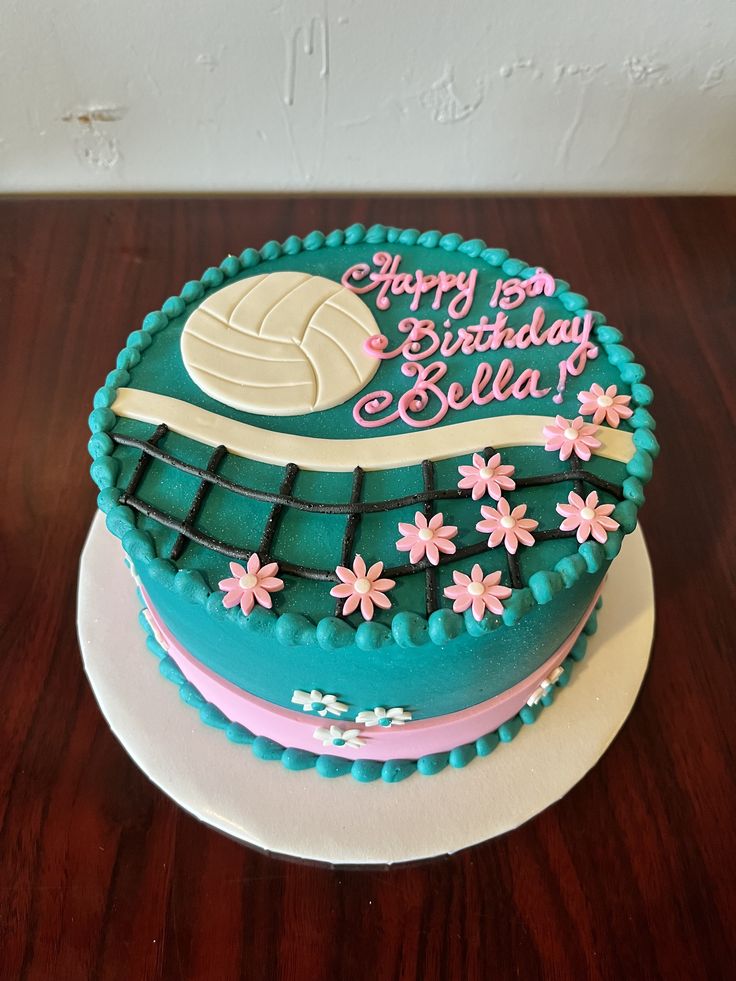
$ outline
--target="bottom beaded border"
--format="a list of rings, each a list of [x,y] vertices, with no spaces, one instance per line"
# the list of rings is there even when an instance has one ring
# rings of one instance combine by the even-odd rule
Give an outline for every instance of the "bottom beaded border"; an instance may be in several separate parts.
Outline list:
[[[144,604],[139,615],[139,622],[145,631],[147,648],[159,659],[159,672],[177,686],[181,699],[197,711],[203,724],[222,730],[231,743],[249,746],[256,757],[264,761],[279,761],[288,770],[299,771],[314,768],[321,777],[332,778],[349,775],[359,782],[368,783],[379,779],[389,783],[400,782],[417,772],[424,776],[434,775],[447,767],[464,768],[475,758],[489,756],[500,743],[510,743],[525,725],[533,724],[544,709],[554,702],[557,689],[568,685],[575,664],[585,658],[588,637],[597,631],[597,611],[603,606],[600,596],[595,607],[582,629],[581,634],[570,653],[562,663],[563,673],[536,705],[525,705],[519,713],[504,723],[496,730],[473,741],[444,752],[429,754],[416,760],[398,759],[385,761],[371,760],[351,760],[327,754],[317,754],[304,750],[286,747],[264,736],[258,736],[240,724],[230,720],[214,705],[206,700],[186,678],[174,661],[153,636],[151,625],[144,614],[146,608]],[[138,590],[139,600],[144,600]]]

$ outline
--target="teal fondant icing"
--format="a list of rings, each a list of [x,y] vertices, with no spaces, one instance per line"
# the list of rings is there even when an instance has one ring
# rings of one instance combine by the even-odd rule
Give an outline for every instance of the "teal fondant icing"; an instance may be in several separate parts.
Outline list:
[[[501,742],[509,742],[515,738],[524,726],[535,723],[545,708],[553,704],[556,688],[565,687],[570,681],[575,663],[585,656],[585,644],[578,650],[578,657],[567,657],[563,663],[564,672],[535,707],[524,706],[518,714],[496,730],[478,738],[474,743],[463,744],[448,751],[425,755],[416,760],[348,760],[327,754],[316,754],[291,747],[284,747],[272,740],[257,736],[241,725],[230,721],[214,706],[206,701],[186,679],[176,664],[152,637],[150,623],[141,613],[139,621],[146,633],[148,646],[160,659],[159,668],[162,675],[176,685],[184,702],[197,709],[201,721],[206,725],[222,730],[229,741],[235,744],[249,746],[256,757],[265,761],[279,761],[286,769],[298,771],[314,768],[321,777],[334,778],[350,774],[358,782],[367,783],[379,780],[390,783],[402,781],[416,772],[423,776],[435,775],[449,766],[462,769],[476,758],[489,756]],[[596,629],[588,630],[589,621],[584,630],[591,634]],[[582,635],[578,643],[587,639]]]
[[[377,610],[373,622],[363,622],[358,614],[337,617],[329,583],[283,575],[286,589],[274,595],[274,610],[255,609],[249,617],[223,608],[219,580],[229,575],[227,558],[205,545],[190,541],[181,555],[175,548],[179,532],[155,518],[159,511],[184,524],[201,481],[197,473],[173,472],[156,459],[138,474],[136,496],[155,512],[149,517],[120,502],[139,464],[140,450],[117,439],[149,439],[154,426],[118,416],[114,410],[118,388],[132,388],[170,396],[228,419],[296,436],[359,439],[408,431],[400,419],[378,430],[363,430],[352,421],[353,399],[329,409],[300,416],[259,416],[223,405],[197,388],[181,359],[180,338],[186,320],[201,301],[234,280],[269,272],[301,271],[339,281],[348,266],[370,262],[381,249],[402,255],[402,271],[457,274],[477,269],[476,299],[458,328],[494,314],[486,304],[498,278],[530,279],[537,268],[477,239],[465,241],[457,234],[357,224],[325,234],[317,231],[227,257],[144,317],[94,397],[89,419],[91,470],[110,531],[121,539],[152,602],[178,641],[210,669],[246,691],[287,709],[295,687],[337,692],[355,712],[379,705],[404,705],[415,719],[434,717],[475,705],[523,679],[548,658],[584,615],[624,537],[633,530],[659,448],[650,411],[652,392],[621,331],[587,308],[587,300],[558,278],[553,296],[538,296],[507,312],[509,326],[519,329],[538,305],[548,319],[591,315],[598,353],[579,378],[569,377],[559,405],[553,403],[559,358],[571,354],[573,344],[451,357],[449,377],[468,391],[481,357],[497,367],[503,356],[510,355],[517,370],[534,366],[551,391],[543,399],[493,401],[491,407],[471,404],[462,415],[450,411],[434,429],[460,421],[520,413],[574,417],[579,409],[577,393],[597,382],[631,396],[632,417],[619,428],[633,434],[634,454],[626,465],[595,456],[584,467],[598,479],[620,488],[620,497],[599,488],[600,502],[613,504],[620,527],[605,543],[554,537],[518,551],[518,581],[513,581],[502,548],[443,563],[437,571],[439,610],[425,611],[425,572],[399,577],[388,610]],[[285,507],[272,548],[274,559],[329,570],[337,564],[346,516]],[[196,519],[196,528],[212,538],[257,551],[272,504],[211,486]],[[500,616],[489,614],[478,623],[469,611],[456,614],[441,594],[455,570],[468,572],[476,560],[488,572],[498,568],[512,591]],[[352,551],[391,567],[407,560],[395,550],[398,521],[412,521],[416,506],[366,514],[358,525]],[[404,339],[396,327],[405,316],[434,318],[440,332],[447,314],[447,297],[435,311],[426,297],[415,312],[407,295],[391,296],[390,309],[379,309],[373,293],[364,298],[393,348]],[[360,498],[369,503],[410,496],[423,490],[420,467],[366,472]],[[525,503],[541,529],[558,529],[557,503],[565,500],[573,482],[520,487],[507,494],[511,504]],[[226,480],[265,492],[278,492],[284,474],[282,468],[228,454],[217,473]],[[299,471],[290,493],[305,501],[348,501],[353,474]],[[516,466],[516,478],[549,477],[565,469],[556,456],[535,445],[504,448],[503,460]],[[454,498],[436,502],[447,523],[458,525],[457,548],[476,545],[479,502]],[[192,468],[206,469],[213,448],[170,431],[156,445]],[[383,361],[370,386],[399,394],[408,388],[401,358]],[[467,455],[435,463],[434,486],[455,489],[458,464],[470,462]],[[462,762],[466,749],[449,759],[419,764],[420,771]],[[319,756],[314,767],[333,776],[348,770]],[[375,767],[356,767],[355,779],[377,779]],[[288,758],[293,769],[313,765],[294,751]],[[512,720],[495,738],[512,739],[518,726]],[[256,753],[267,756],[276,749],[258,741]],[[491,751],[493,740],[475,746],[480,756]],[[386,773],[404,773],[398,764]]]
[[[363,626],[381,629],[381,624],[364,624],[355,632],[349,631],[346,624],[334,621],[345,630],[349,642],[340,647],[317,648],[305,624],[303,636],[296,630],[278,644],[273,641],[283,632],[267,630],[257,637],[238,610],[223,611],[225,615],[214,620],[204,603],[181,603],[180,594],[150,575],[150,563],[136,568],[152,604],[182,646],[217,675],[260,698],[286,708],[295,708],[290,701],[294,690],[315,688],[340,695],[354,713],[381,705],[401,705],[409,709],[416,720],[459,711],[497,695],[533,672],[570,635],[590,604],[589,581],[595,577],[585,576],[566,592],[567,603],[557,611],[552,602],[536,607],[513,628],[494,630],[490,647],[464,630],[442,644],[434,643],[428,630],[418,645],[360,646]],[[333,626],[323,620],[316,631]],[[279,617],[277,624],[288,617],[292,625],[294,614]],[[594,580],[599,584],[604,570]]]

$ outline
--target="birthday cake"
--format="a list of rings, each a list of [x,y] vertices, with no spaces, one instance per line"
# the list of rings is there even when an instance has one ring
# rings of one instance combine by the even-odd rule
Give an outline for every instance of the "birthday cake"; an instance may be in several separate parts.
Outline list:
[[[658,449],[645,373],[615,327],[550,272],[458,235],[356,225],[231,254],[142,319],[95,397],[90,424],[91,471],[109,530],[120,539],[139,590],[142,626],[164,676],[206,724],[220,728],[230,740],[293,770],[313,768],[322,776],[395,782],[417,772],[427,776],[486,755],[537,719],[568,681],[594,627],[607,570],[635,525]],[[132,651],[129,669],[146,679],[146,661]]]

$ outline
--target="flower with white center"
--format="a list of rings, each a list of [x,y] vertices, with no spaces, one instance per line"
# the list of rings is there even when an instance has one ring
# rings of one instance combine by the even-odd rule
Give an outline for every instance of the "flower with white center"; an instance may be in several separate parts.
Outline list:
[[[230,562],[231,577],[221,580],[218,585],[226,593],[222,601],[224,607],[229,608],[239,605],[244,615],[249,615],[257,604],[268,609],[272,608],[271,593],[283,590],[285,582],[276,576],[279,568],[275,561],[261,566],[260,557],[254,552],[247,561],[247,568],[236,562]]]
[[[313,737],[319,740],[326,746],[361,748],[365,743],[365,739],[360,738],[360,734],[361,730],[357,728],[349,729],[342,729],[338,726],[334,725],[327,727],[319,727],[314,730]]]
[[[539,703],[545,696],[553,685],[557,682],[564,672],[565,669],[560,665],[552,671],[548,677],[542,680],[538,688],[532,694],[527,701],[528,706],[533,706]]]
[[[475,453],[472,458],[473,466],[466,465],[460,466],[458,470],[462,477],[458,484],[459,489],[471,489],[472,500],[477,500],[487,494],[496,500],[500,499],[505,491],[513,490],[516,486],[512,476],[515,470],[514,466],[501,464],[501,457],[499,453],[493,454],[487,461],[481,454]]]
[[[447,554],[453,554],[456,550],[456,546],[450,539],[454,538],[458,532],[457,526],[443,525],[443,516],[441,512],[434,515],[429,519],[420,511],[416,511],[415,516],[416,525],[403,522],[398,523],[399,531],[403,537],[396,542],[396,548],[400,551],[410,551],[410,562],[417,563],[426,556],[431,565],[438,565],[440,560],[440,552]]]
[[[368,710],[359,712],[355,721],[368,727],[379,726],[386,728],[394,725],[401,726],[412,719],[411,713],[404,710],[403,707],[396,707],[388,709],[381,707],[376,707],[372,710]]]
[[[583,391],[578,394],[578,399],[581,403],[580,411],[582,415],[592,415],[594,424],[599,425],[605,421],[610,427],[617,428],[621,419],[628,419],[633,415],[633,411],[629,406],[631,396],[617,394],[617,387],[613,384],[604,390],[600,384],[593,383],[589,391]]]
[[[597,425],[585,423],[581,415],[573,420],[566,420],[563,416],[557,415],[553,424],[543,427],[543,433],[546,438],[544,447],[546,451],[559,452],[559,459],[564,461],[570,458],[573,452],[582,460],[586,461],[590,459],[592,450],[600,448],[602,444],[594,435],[598,429]]]
[[[470,576],[457,570],[453,571],[454,584],[444,588],[444,595],[453,600],[453,610],[459,614],[471,607],[473,618],[480,622],[488,611],[500,616],[503,612],[502,599],[508,599],[513,592],[510,588],[500,584],[501,572],[495,571],[486,575],[477,562],[472,568]]]
[[[498,509],[488,506],[481,506],[481,513],[484,520],[479,521],[475,526],[478,531],[490,533],[488,541],[489,548],[494,548],[503,542],[506,549],[510,554],[515,554],[520,543],[528,547],[534,545],[535,540],[531,532],[538,527],[538,521],[525,517],[528,505],[522,504],[511,509],[509,503],[504,497],[498,501]]]
[[[384,610],[391,608],[391,603],[385,593],[395,587],[395,580],[380,577],[384,567],[383,562],[376,562],[368,568],[359,554],[355,556],[352,570],[342,566],[336,567],[336,574],[341,581],[330,590],[331,595],[345,600],[342,613],[346,617],[360,606],[361,614],[365,620],[372,620],[375,605]]]
[[[576,531],[577,542],[584,543],[591,535],[597,541],[602,544],[606,542],[609,531],[614,531],[619,527],[619,523],[610,516],[614,510],[614,504],[599,504],[598,493],[592,490],[585,499],[574,492],[570,492],[568,496],[568,503],[558,503],[556,507],[557,513],[564,517],[560,527],[562,531]]]
[[[316,689],[309,692],[301,690],[295,690],[291,700],[293,704],[302,705],[304,712],[315,712],[323,718],[328,714],[338,716],[347,711],[348,706],[344,703],[340,702],[334,694],[324,694]]]

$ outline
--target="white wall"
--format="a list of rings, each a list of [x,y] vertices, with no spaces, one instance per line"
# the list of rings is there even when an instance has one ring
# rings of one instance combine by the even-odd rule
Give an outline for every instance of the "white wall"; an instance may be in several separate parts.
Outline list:
[[[0,191],[365,190],[590,191],[736,191],[736,0],[317,0],[178,0],[0,0]]]

